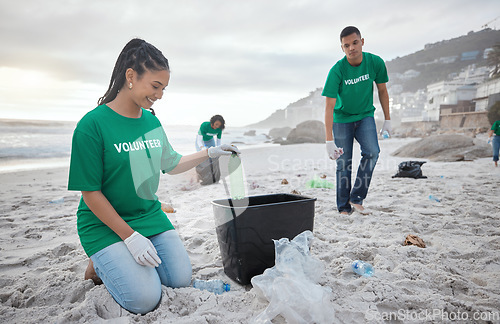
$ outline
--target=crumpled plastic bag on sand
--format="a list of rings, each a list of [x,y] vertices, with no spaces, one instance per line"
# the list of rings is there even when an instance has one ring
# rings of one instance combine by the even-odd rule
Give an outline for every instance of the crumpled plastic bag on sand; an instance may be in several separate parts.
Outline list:
[[[306,231],[296,236],[291,242],[286,237],[279,240],[273,240],[275,244],[275,267],[266,269],[262,275],[255,276],[250,280],[257,293],[269,301],[268,307],[253,319],[252,324],[271,324],[273,319],[280,314],[289,323],[334,323],[334,311],[331,301],[333,297],[331,289],[317,284],[325,268],[320,260],[313,258],[310,254],[310,247],[313,236],[312,231]]]

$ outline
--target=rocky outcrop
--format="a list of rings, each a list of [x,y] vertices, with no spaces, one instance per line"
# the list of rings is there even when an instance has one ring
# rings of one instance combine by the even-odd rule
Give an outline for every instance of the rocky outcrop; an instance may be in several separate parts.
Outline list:
[[[268,135],[273,139],[286,138],[292,130],[292,128],[290,127],[282,127],[280,128],[273,128],[269,131]]]
[[[311,120],[300,123],[295,127],[288,135],[285,142],[281,144],[288,144],[311,143],[325,143],[325,127],[323,122],[315,120]]]
[[[435,161],[447,162],[460,161],[468,161],[485,157],[491,157],[492,155],[491,147],[485,144],[480,141],[476,141],[472,138],[464,135],[460,135],[435,135],[424,138],[415,142],[410,143],[396,150],[392,155],[400,157],[425,158]]]

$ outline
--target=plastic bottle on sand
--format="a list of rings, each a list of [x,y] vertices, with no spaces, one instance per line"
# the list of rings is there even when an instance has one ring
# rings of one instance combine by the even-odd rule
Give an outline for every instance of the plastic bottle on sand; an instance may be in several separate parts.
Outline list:
[[[64,197],[50,201],[48,202],[51,204],[60,204],[64,203]]]
[[[359,260],[355,260],[351,265],[352,271],[356,273],[357,274],[367,277],[371,277],[374,273],[374,269],[372,265],[366,262]]]
[[[230,286],[229,284],[225,284],[222,280],[218,279],[205,280],[195,279],[193,282],[192,286],[195,288],[202,290],[206,290],[218,295],[223,293],[224,292],[230,291]]]
[[[437,202],[438,202],[442,201],[438,198],[432,195],[429,195],[429,200]]]

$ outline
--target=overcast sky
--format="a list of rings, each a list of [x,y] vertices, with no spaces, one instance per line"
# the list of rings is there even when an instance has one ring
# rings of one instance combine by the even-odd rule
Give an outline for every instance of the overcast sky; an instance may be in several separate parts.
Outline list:
[[[162,123],[198,125],[215,114],[222,114],[229,126],[241,126],[262,120],[276,110],[285,108],[288,104],[308,95],[310,91],[323,86],[328,71],[335,62],[343,57],[340,47],[339,32],[347,25],[357,25],[365,39],[364,50],[379,55],[386,61],[421,50],[427,44],[481,30],[482,26],[500,16],[499,0],[397,1],[389,0],[367,1],[273,0],[222,1],[202,0],[151,0],[145,1],[109,0],[93,1],[87,0],[45,1],[35,0],[14,1],[0,0],[0,118],[14,118],[78,120],[88,111],[95,107],[98,99],[106,91],[114,64],[121,49],[132,37],[140,37],[158,47],[169,60],[172,72],[169,85],[162,100],[156,103],[154,107]],[[500,18],[489,24],[489,28],[500,28]]]

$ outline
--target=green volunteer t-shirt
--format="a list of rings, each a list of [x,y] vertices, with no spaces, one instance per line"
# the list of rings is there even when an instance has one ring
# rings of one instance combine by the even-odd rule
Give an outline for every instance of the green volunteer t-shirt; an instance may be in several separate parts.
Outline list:
[[[143,109],[141,118],[127,118],[117,113],[106,105],[101,105],[88,113],[79,121],[73,135],[70,167],[68,185],[68,190],[89,191],[101,191],[121,217],[136,231],[145,236],[155,235],[174,228],[163,211],[156,195],[159,183],[160,171],[167,172],[175,168],[182,156],[173,150],[158,119],[149,112]],[[88,257],[102,249],[121,240],[119,236],[97,218],[81,198],[77,214],[77,227],[81,243]]]
[[[211,140],[214,136],[217,136],[217,138],[221,139],[222,130],[220,128],[214,129],[212,128],[211,123],[207,121],[208,122],[203,122],[200,127],[198,134],[203,136],[203,141],[207,141]]]
[[[358,121],[366,117],[373,116],[375,108],[373,104],[373,83],[381,84],[389,81],[386,67],[384,62],[380,57],[370,53],[363,52],[363,58],[362,63],[358,66],[352,66],[345,57],[337,62],[331,69],[328,75],[322,94],[324,96],[332,98],[336,98],[336,104],[334,110],[334,122],[341,123],[348,123]]]
[[[491,128],[491,131],[492,129],[494,133],[498,136],[500,136],[500,120],[496,120],[498,121],[495,121]]]

